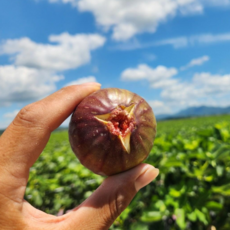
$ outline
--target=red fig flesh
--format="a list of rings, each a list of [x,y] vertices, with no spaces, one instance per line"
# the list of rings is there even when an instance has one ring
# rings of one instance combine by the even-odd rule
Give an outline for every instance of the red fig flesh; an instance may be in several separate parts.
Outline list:
[[[69,139],[73,151],[83,165],[92,171],[97,174],[108,176],[127,170],[143,162],[147,157],[153,145],[153,143],[156,133],[156,120],[154,115],[152,109],[145,100],[136,94],[126,90],[114,88],[110,88],[100,90],[86,97],[76,108],[72,115],[69,127]]]

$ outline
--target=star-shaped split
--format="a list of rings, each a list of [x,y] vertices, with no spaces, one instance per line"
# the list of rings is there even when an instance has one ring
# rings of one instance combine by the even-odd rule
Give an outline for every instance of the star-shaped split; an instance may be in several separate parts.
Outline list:
[[[95,116],[96,119],[104,124],[112,134],[117,135],[120,140],[122,144],[122,145],[128,154],[130,153],[130,139],[132,131],[135,127],[134,111],[135,105],[136,104],[131,104],[131,105],[127,107],[122,105],[117,106],[116,108],[109,113]]]

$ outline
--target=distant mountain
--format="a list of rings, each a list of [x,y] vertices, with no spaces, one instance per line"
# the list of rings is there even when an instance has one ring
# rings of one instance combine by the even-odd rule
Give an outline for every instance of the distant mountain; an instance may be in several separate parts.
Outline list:
[[[221,107],[214,107],[204,106],[201,106],[197,107],[190,107],[177,113],[173,115],[165,115],[167,114],[158,115],[156,116],[157,120],[173,119],[185,117],[193,117],[200,116],[215,115],[226,114],[230,114],[230,106],[228,107],[223,108]]]
[[[164,120],[173,115],[165,114],[159,114],[161,115],[156,115],[156,119],[159,120]]]

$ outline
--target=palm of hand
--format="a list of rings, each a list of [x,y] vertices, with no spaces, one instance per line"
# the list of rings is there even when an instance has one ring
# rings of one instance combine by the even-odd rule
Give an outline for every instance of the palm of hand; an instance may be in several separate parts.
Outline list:
[[[93,83],[79,85],[66,87],[62,89],[42,100],[29,105],[22,109],[0,138],[0,229],[31,230],[29,229],[38,230],[43,229],[68,230],[75,229],[86,230],[108,229],[109,227],[117,217],[127,206],[135,195],[137,191],[149,183],[158,175],[159,171],[150,165],[142,164],[124,173],[109,177],[101,185],[87,200],[67,214],[59,217],[47,214],[33,207],[24,200],[24,196],[30,168],[38,158],[48,141],[51,133],[55,129],[69,116],[79,102],[86,96],[100,88],[99,84]]]

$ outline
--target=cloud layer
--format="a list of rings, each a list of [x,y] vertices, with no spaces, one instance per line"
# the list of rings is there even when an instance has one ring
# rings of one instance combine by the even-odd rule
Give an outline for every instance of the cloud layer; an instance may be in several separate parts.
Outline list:
[[[25,66],[40,69],[52,71],[59,71],[76,68],[89,62],[91,58],[90,52],[95,49],[101,47],[105,42],[105,38],[101,36],[96,34],[88,35],[83,34],[71,35],[67,33],[64,33],[59,35],[53,35],[49,36],[49,41],[56,44],[41,44],[33,42],[29,38],[25,38],[10,40],[3,42],[0,48],[0,54],[7,54],[12,56],[15,65],[20,66]]]
[[[175,48],[179,48],[196,45],[199,44],[209,44],[223,42],[230,42],[230,33],[215,34],[211,34],[211,33],[209,34],[203,34],[193,35],[188,37],[184,36],[180,37],[167,39],[159,41],[151,45],[159,46],[164,45],[171,45]]]
[[[171,78],[178,73],[176,72],[178,72],[176,68],[168,68],[164,66],[159,66],[155,68],[152,68],[145,64],[141,64],[136,68],[129,68],[123,71],[121,75],[121,79],[125,81],[132,81],[141,80],[145,79],[149,81],[152,88],[161,88],[168,85],[172,84],[175,80]]]
[[[214,34],[209,33],[211,34],[201,34],[189,36],[183,36],[164,39],[157,41],[150,42],[144,43],[139,42],[137,39],[116,45],[111,49],[124,50],[131,50],[147,48],[151,47],[164,46],[171,46],[175,49],[183,48],[198,45],[206,45],[213,44],[217,43],[230,42],[230,33]]]
[[[72,35],[65,33],[59,35],[53,35],[49,36],[50,44],[42,44],[32,41],[28,38],[14,39],[7,40],[1,43],[0,48],[0,55],[4,54],[9,55],[10,59],[13,63],[10,65],[0,66],[0,78],[1,82],[0,87],[0,105],[6,105],[13,102],[17,102],[37,100],[56,90],[56,83],[65,77],[57,72],[77,68],[89,62],[91,58],[91,51],[103,46],[105,42],[105,38],[97,34],[82,34]]]
[[[35,100],[39,99],[48,94],[56,89],[55,83],[60,80],[64,78],[62,75],[57,75],[47,71],[30,68],[22,66],[17,67],[13,65],[6,65],[4,66],[0,66],[0,78],[1,82],[0,87],[0,105],[6,105],[13,102],[19,102]]]
[[[181,70],[185,70],[194,66],[198,66],[202,65],[206,62],[210,60],[209,56],[205,55],[206,56],[203,56],[199,58],[192,59],[188,64],[180,68]]]
[[[5,113],[4,116],[5,118],[12,119],[18,114],[19,110],[14,110],[13,112]]]
[[[122,1],[112,0],[50,0],[48,1],[52,3],[57,2],[69,3],[78,8],[78,10],[83,12],[87,11],[92,13],[95,17],[97,24],[101,26],[106,30],[112,28],[113,33],[112,36],[113,39],[119,41],[124,41],[129,39],[135,35],[140,33],[147,32],[152,33],[156,31],[159,24],[179,14],[182,15],[201,14],[205,7],[212,6],[230,6],[230,0],[124,0]]]
[[[164,66],[160,66],[153,68],[145,64],[141,64],[135,68],[129,68],[123,71],[121,75],[122,80],[130,81],[134,81],[147,80],[152,88],[161,89],[161,97],[162,101],[155,101],[151,102],[153,106],[158,110],[165,111],[169,111],[171,107],[171,111],[175,111],[174,107],[175,108],[180,109],[180,108],[204,104],[215,104],[220,106],[223,105],[227,105],[226,101],[221,99],[226,96],[230,96],[229,90],[230,86],[230,74],[222,75],[214,75],[210,73],[203,72],[194,74],[191,81],[183,81],[179,78],[175,78],[178,72],[177,68],[168,68]],[[201,62],[196,61],[191,62],[197,64]]]

